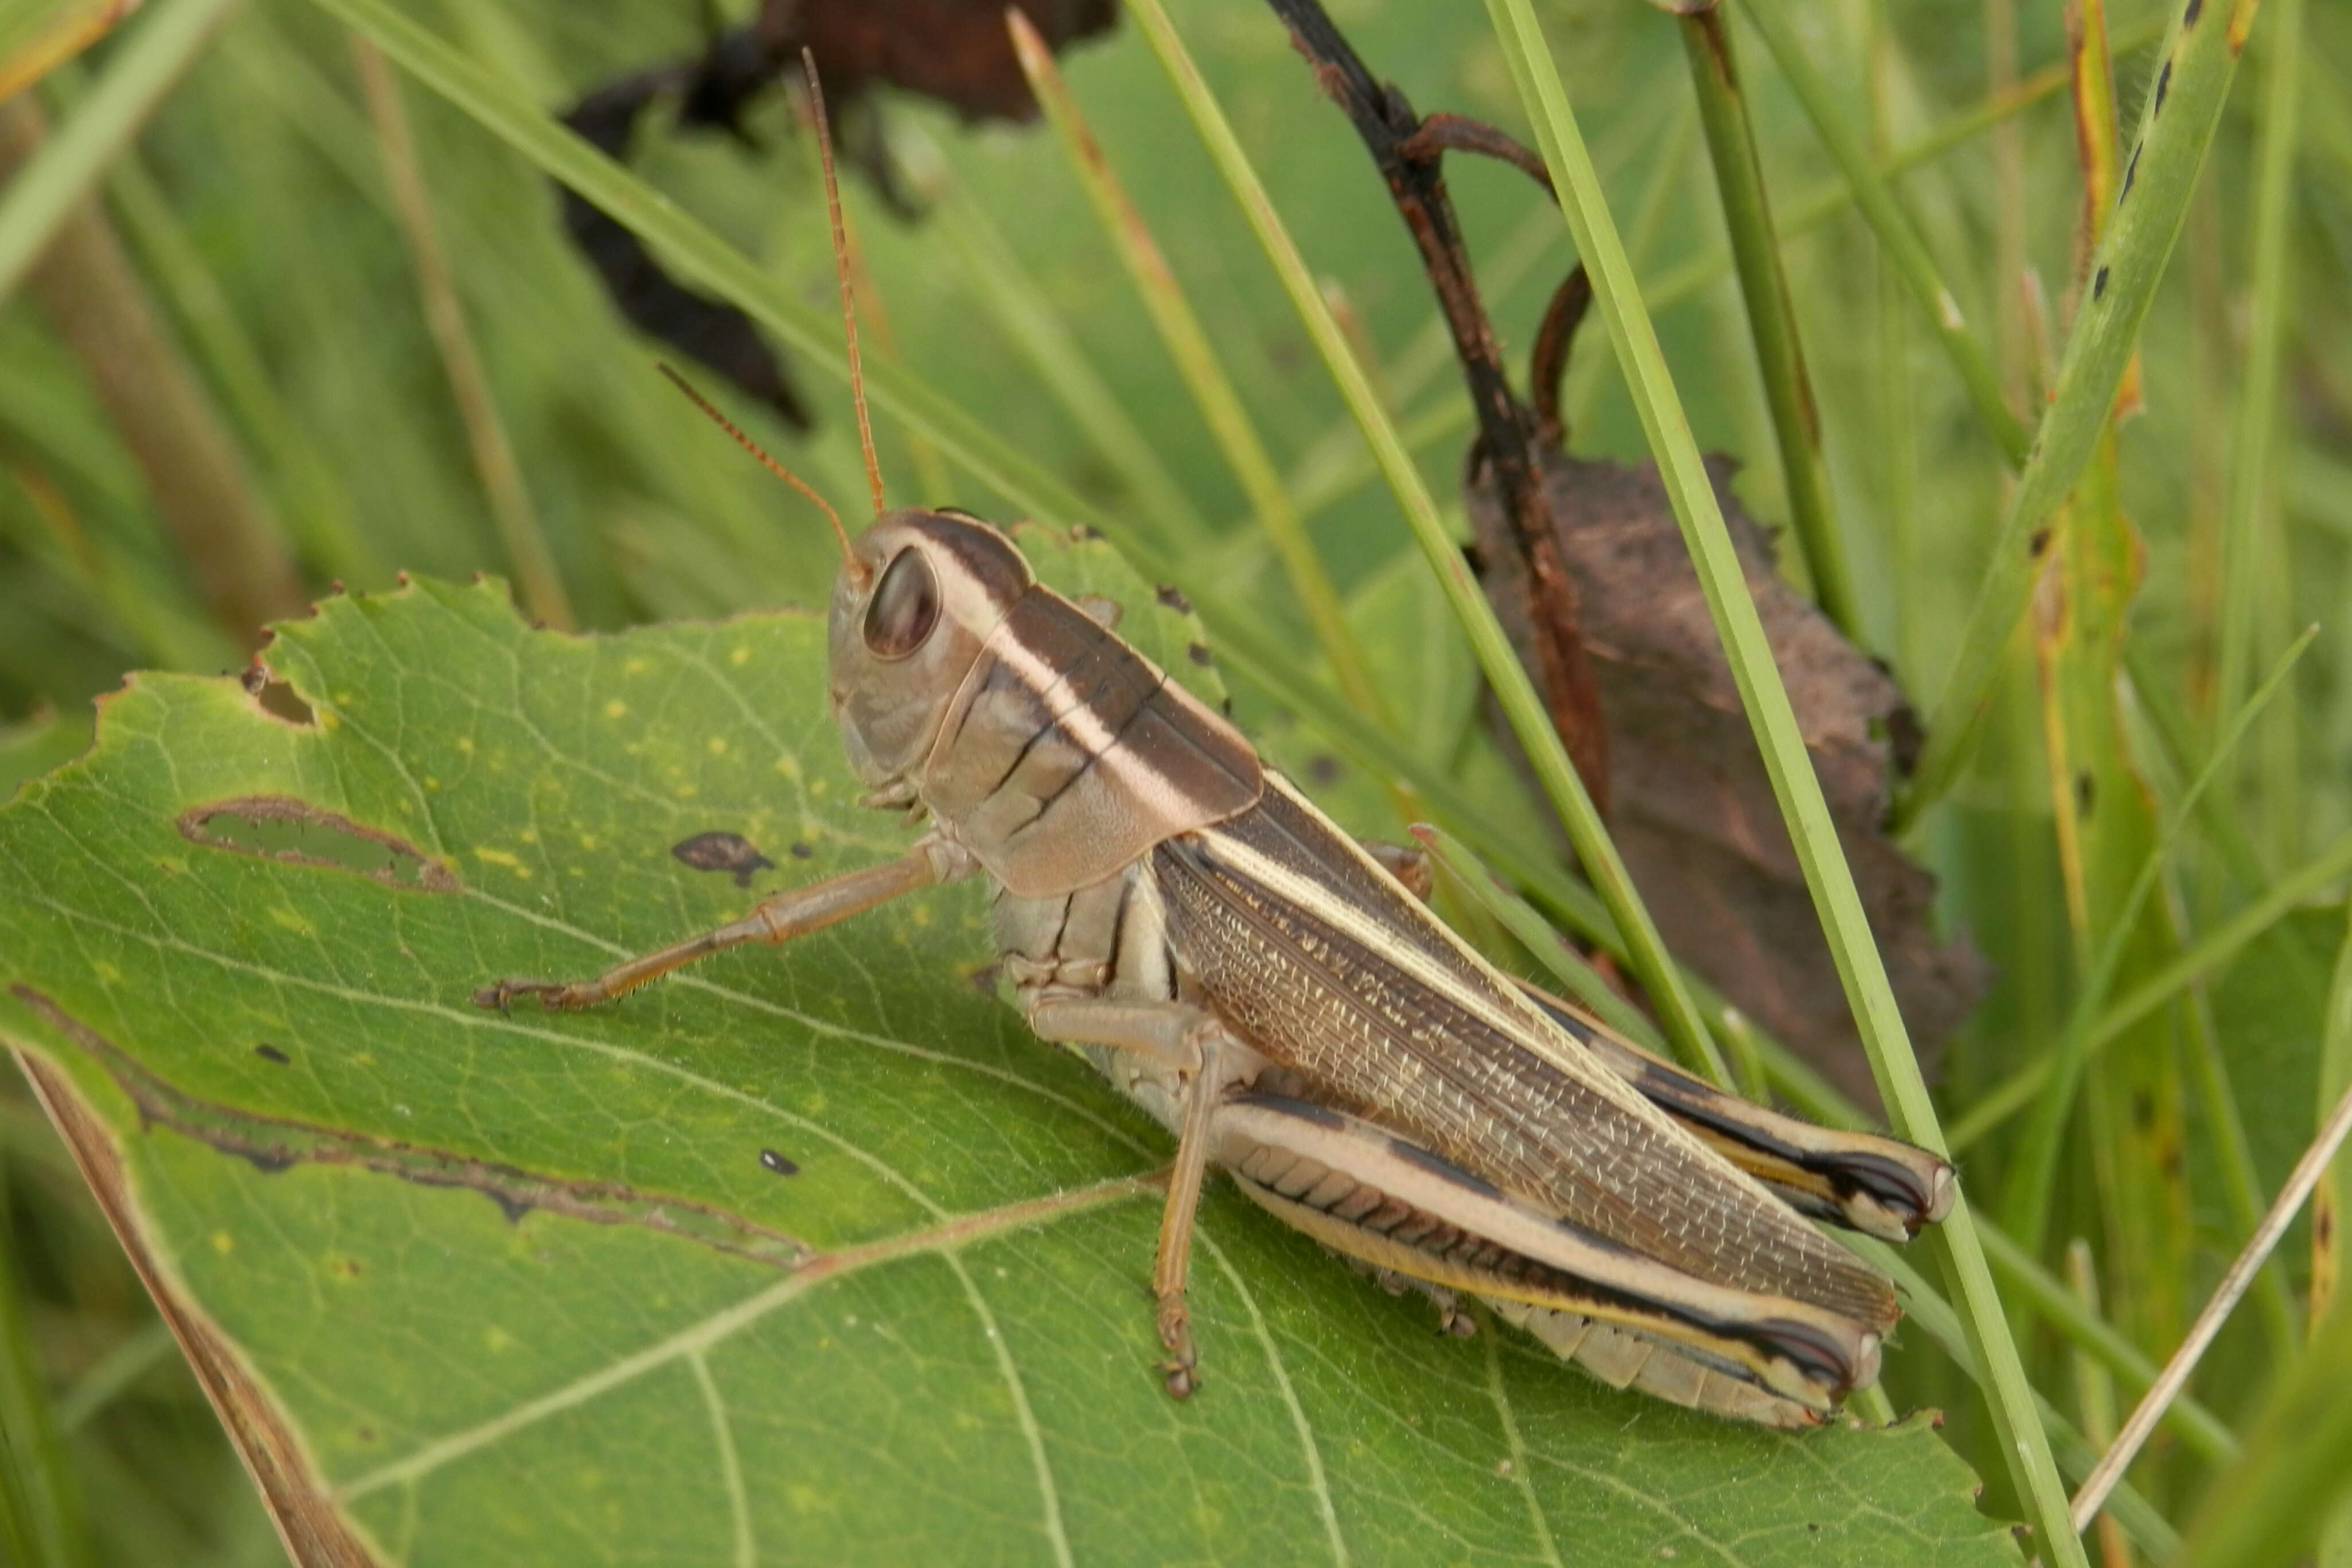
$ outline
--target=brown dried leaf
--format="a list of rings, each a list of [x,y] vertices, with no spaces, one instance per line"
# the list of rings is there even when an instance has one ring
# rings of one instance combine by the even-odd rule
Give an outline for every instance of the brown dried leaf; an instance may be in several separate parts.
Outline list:
[[[1554,452],[1546,458],[1546,479],[1581,611],[1584,650],[1598,679],[1609,742],[1612,834],[1670,948],[1741,1009],[1847,1089],[1868,1101],[1874,1094],[1841,984],[1694,570],[1654,465],[1586,461]],[[1712,456],[1708,469],[1915,1044],[1925,1057],[1960,1023],[1986,986],[1987,966],[1963,937],[1939,942],[1931,924],[1935,881],[1882,832],[1895,767],[1907,767],[1918,746],[1916,722],[1895,681],[1776,574],[1770,539],[1730,494],[1731,460]],[[1529,611],[1528,580],[1488,488],[1474,483],[1469,500],[1486,591],[1523,660],[1537,663],[1538,623]]]
[[[803,47],[814,56],[849,164],[866,173],[892,208],[912,216],[867,106],[858,102],[877,82],[937,99],[972,119],[1032,119],[1037,110],[1005,31],[1003,0],[768,0],[750,26],[715,37],[697,58],[628,72],[591,90],[563,115],[565,123],[600,150],[625,163],[642,111],[658,99],[677,95],[680,127],[720,131],[751,143],[742,121],[748,107],[789,75],[797,79]],[[562,193],[563,224],[625,317],[644,332],[713,370],[797,428],[808,428],[812,417],[782,363],[742,310],[688,289],[667,275],[635,233],[566,187]],[[1117,18],[1116,0],[1015,0],[1054,50],[1109,27]]]
[[[845,96],[877,79],[948,103],[970,118],[1031,119],[1037,110],[1005,30],[1005,0],[767,0],[755,28],[766,38],[784,44],[779,54],[793,58],[803,45],[812,50],[830,92],[835,83]],[[1116,0],[1016,0],[1018,8],[1057,53],[1066,44],[1108,28],[1116,17]]]

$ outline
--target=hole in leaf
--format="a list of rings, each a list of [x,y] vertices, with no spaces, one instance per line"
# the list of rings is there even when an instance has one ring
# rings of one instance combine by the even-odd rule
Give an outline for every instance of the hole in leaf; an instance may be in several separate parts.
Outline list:
[[[194,843],[281,861],[361,873],[389,886],[446,892],[460,887],[453,872],[402,839],[301,801],[278,796],[249,796],[192,808],[178,818],[179,832]]]
[[[278,679],[257,659],[240,676],[240,681],[246,690],[265,712],[288,723],[307,728],[315,723],[314,711],[289,683]]]

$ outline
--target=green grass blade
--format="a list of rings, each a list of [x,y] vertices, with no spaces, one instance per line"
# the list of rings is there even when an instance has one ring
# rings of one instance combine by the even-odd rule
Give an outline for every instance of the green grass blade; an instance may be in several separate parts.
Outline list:
[[[1489,9],[1606,321],[1756,735],[1879,1087],[1898,1134],[1932,1150],[1943,1148],[1940,1129],[1821,789],[1723,520],[1565,92],[1528,0],[1489,0]],[[1988,1403],[2019,1490],[2043,1535],[2042,1548],[2062,1563],[2083,1564],[2082,1544],[2068,1525],[2065,1493],[1963,1196],[1937,1233],[1974,1349],[1986,1371]]]
[[[2139,924],[2139,916],[2205,791],[2222,774],[2236,747],[2319,633],[2314,626],[2300,637],[2237,712],[2210,758],[2172,810],[2147,851],[2082,981],[2057,1047],[2041,1059],[2047,1068],[2033,1117],[2010,1163],[2002,1208],[2004,1224],[2029,1253],[2040,1253],[2064,1136],[2074,1112],[2077,1088],[2089,1056],[2091,1033]]]
[[[2023,462],[2030,444],[2027,433],[2002,397],[1998,374],[1983,345],[1971,333],[1956,298],[1874,163],[1860,132],[1848,122],[1838,98],[1805,54],[1781,8],[1781,0],[1745,0],[1740,12],[1756,29],[1801,103],[1822,142],[1836,162],[1858,207],[1906,285],[1960,377],[1983,426],[2011,464]]]
[[[13,1244],[0,1247],[0,1560],[26,1568],[77,1568],[89,1562],[89,1543],[74,1468],[65,1447],[34,1353],[22,1285]],[[5,1217],[0,1217],[0,1241],[7,1241]],[[0,1204],[5,1204],[5,1186],[0,1184]]]
[[[1386,709],[1345,615],[1339,593],[1306,531],[1305,524],[1229,374],[1188,298],[1068,89],[1043,40],[1017,12],[1007,15],[1024,71],[1166,350],[1278,559],[1339,686],[1358,707],[1386,718]]]
[[[12,179],[0,197],[0,300],[12,296],[74,204],[90,195],[121,150],[128,148],[237,0],[162,0],[121,44],[80,109]]]
[[[965,276],[1002,331],[1138,505],[1168,541],[1187,550],[1213,547],[1213,530],[1072,334],[1051,298],[1026,268],[981,205],[957,185],[948,188],[934,213],[937,229],[955,247]]]
[[[1727,1072],[1582,783],[1570,763],[1549,715],[1438,512],[1437,506],[1234,134],[1157,0],[1134,0],[1131,9],[1270,259],[1372,450],[1545,791],[1629,946],[1637,975],[1664,1019],[1666,1034],[1685,1063],[1727,1084]]]
[[[2263,1568],[2297,1562],[2352,1487],[2352,1400],[2344,1395],[2352,1384],[2352,1304],[2339,1301],[2300,1359],[2281,1368],[2249,1437],[2243,1458],[2218,1480],[2200,1509],[2179,1563],[2183,1568]]]
[[[2143,115],[2116,209],[2091,258],[2089,282],[2064,348],[2052,397],[1997,535],[1950,673],[1928,719],[1927,742],[1909,789],[1898,805],[1898,823],[1909,823],[1944,794],[1957,778],[1987,709],[2006,647],[2025,605],[2046,543],[2045,527],[2092,458],[2183,221],[2235,69],[2243,29],[2252,20],[2254,0],[2189,5],[2194,25],[2173,26]]]
[[[2174,1000],[2184,989],[2209,977],[2247,945],[2352,869],[2352,831],[2346,832],[2310,860],[2108,1007],[2090,1033],[2090,1052],[2095,1055],[2143,1018]],[[1955,1150],[1968,1147],[2032,1103],[2043,1089],[2051,1070],[2050,1060],[2042,1058],[2030,1063],[1980,1098],[1953,1125],[1950,1142]]]
[[[1908,1319],[1948,1352],[1969,1376],[1982,1382],[1981,1369],[1958,1316],[1935,1291],[1931,1284],[1895,1249],[1866,1237],[1855,1240],[1855,1249],[1898,1283]],[[2146,1499],[2120,1485],[2113,1495],[2111,1510],[2135,1541],[2158,1563],[2168,1562],[2177,1554],[2180,1539],[2159,1511]],[[2032,1395],[2066,1471],[2078,1478],[2089,1474],[2099,1453],[2038,1391]]]
[[[1860,607],[1831,498],[1819,413],[1802,353],[1797,321],[1774,228],[1763,172],[1727,22],[1718,7],[1710,7],[1678,17],[1716,176],[1716,182],[1780,455],[1794,536],[1820,606],[1851,641],[1861,637]]]
[[[2304,60],[2304,0],[2273,0],[2273,23],[2267,37],[2255,178],[2250,217],[2250,313],[2221,532],[2221,591],[2213,711],[2225,713],[2242,690],[2255,653],[2257,616],[2264,574],[2272,553],[2286,547],[2279,532],[2275,469],[2281,426],[2282,358],[2292,297],[2290,266],[2297,195],[2294,183]]]

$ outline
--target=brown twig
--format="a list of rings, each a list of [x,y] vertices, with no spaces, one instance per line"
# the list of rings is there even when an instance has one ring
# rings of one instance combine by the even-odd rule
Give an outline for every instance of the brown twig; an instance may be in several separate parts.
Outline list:
[[[1545,635],[1538,638],[1538,678],[1554,723],[1597,804],[1607,806],[1607,742],[1595,681],[1584,653],[1575,590],[1559,551],[1557,521],[1546,489],[1542,457],[1546,439],[1558,440],[1557,403],[1531,413],[1513,391],[1443,177],[1441,157],[1449,150],[1497,158],[1542,179],[1540,161],[1501,131],[1457,114],[1418,115],[1399,89],[1374,77],[1316,0],[1268,0],[1324,90],[1347,113],[1375,163],[1415,245],[1452,335],[1480,428],[1470,464],[1487,468],[1528,571],[1534,598],[1530,610]],[[1563,321],[1560,353],[1573,323],[1555,302]]]

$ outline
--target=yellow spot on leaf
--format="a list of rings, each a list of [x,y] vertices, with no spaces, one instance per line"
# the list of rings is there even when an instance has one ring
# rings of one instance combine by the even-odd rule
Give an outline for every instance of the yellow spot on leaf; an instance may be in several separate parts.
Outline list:
[[[748,647],[739,646],[730,651],[729,658],[730,665],[740,668],[747,664],[751,657]]]
[[[729,751],[729,743],[724,737],[711,736],[707,742],[707,748],[713,756],[724,755]]]
[[[627,703],[618,699],[613,699],[604,705],[604,712],[608,718],[618,719],[625,716],[628,712]]]
[[[635,675],[644,673],[649,667],[647,661],[641,658],[633,658],[625,661],[623,668],[624,673]]]
[[[469,737],[459,737],[456,742],[456,748],[459,752],[470,754],[475,751],[475,742]]]
[[[511,1347],[514,1342],[512,1337],[502,1328],[493,1325],[486,1330],[483,1336],[486,1346],[492,1352],[501,1352]]]
[[[535,844],[538,840],[538,835],[535,829],[526,828],[521,830],[519,836],[520,841],[526,844]]]
[[[599,841],[596,836],[592,834],[581,834],[577,840],[578,846],[582,850],[593,851],[599,847]]]
[[[523,865],[516,856],[506,850],[487,847],[478,847],[473,850],[477,858],[486,862],[510,869],[520,878],[529,879],[532,874],[530,868]]]
[[[426,775],[423,781],[425,791],[437,793],[442,787],[440,781],[436,776]]]
[[[227,1231],[216,1230],[210,1236],[210,1243],[215,1252],[226,1257],[235,1249],[235,1238]]]
[[[289,907],[279,906],[270,910],[270,920],[283,928],[303,936],[314,936],[316,932],[313,925],[297,911]]]

